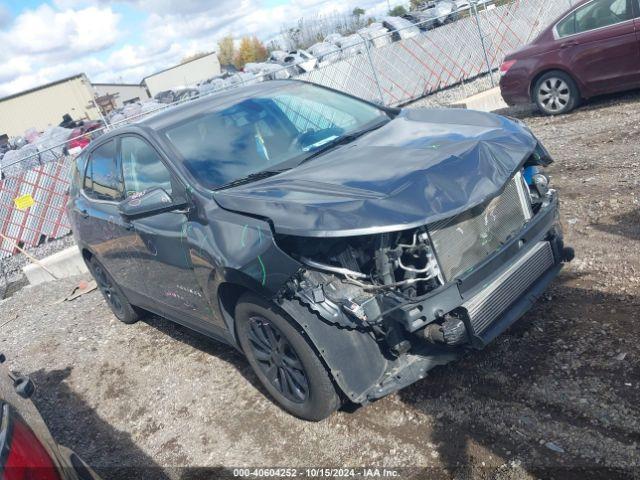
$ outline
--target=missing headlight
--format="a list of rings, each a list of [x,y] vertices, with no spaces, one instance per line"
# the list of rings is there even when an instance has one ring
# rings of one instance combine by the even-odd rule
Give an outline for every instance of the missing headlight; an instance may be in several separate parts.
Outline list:
[[[408,231],[332,239],[282,236],[277,239],[279,246],[290,255],[309,267],[338,275],[345,281],[352,283],[370,291],[393,290],[409,298],[413,298],[427,293],[443,284],[444,281],[425,227]]]

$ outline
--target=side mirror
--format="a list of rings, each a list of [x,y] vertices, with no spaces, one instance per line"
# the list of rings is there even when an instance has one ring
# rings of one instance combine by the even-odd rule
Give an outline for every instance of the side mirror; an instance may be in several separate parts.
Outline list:
[[[184,206],[185,202],[176,203],[168,193],[163,188],[155,188],[137,193],[123,200],[118,206],[120,214],[126,217],[141,217],[148,216],[172,210]]]

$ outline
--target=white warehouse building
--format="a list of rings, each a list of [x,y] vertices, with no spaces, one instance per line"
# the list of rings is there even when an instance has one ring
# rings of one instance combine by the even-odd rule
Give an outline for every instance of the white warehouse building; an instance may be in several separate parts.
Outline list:
[[[161,92],[178,88],[194,86],[198,83],[216,76],[221,73],[221,67],[217,56],[214,52],[196,59],[188,61],[145,77],[142,82],[146,87],[152,97]]]
[[[96,120],[101,118],[94,101],[94,93],[91,83],[85,74],[79,74],[65,78],[2,98],[0,98],[0,134],[6,134],[10,136],[23,135],[26,129],[33,128],[42,131],[49,127],[58,125],[63,119],[63,115],[69,114],[73,120],[89,119]]]
[[[93,87],[97,97],[112,96],[114,100],[116,108],[120,108],[127,104],[137,102],[144,101],[149,99],[149,95],[144,85],[136,84],[112,83],[92,83]]]

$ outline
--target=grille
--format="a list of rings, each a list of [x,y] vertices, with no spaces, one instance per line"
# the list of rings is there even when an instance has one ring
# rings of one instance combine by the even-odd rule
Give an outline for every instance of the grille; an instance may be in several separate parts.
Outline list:
[[[521,175],[519,172],[507,185],[502,194],[488,202],[456,216],[429,225],[429,230],[434,248],[443,274],[447,280],[451,280],[470,270],[505,243],[515,232],[519,231],[532,216],[530,201]]]
[[[461,306],[466,309],[470,320],[476,334],[481,334],[546,271],[554,265],[554,257],[552,248],[549,242],[540,242],[516,262],[477,295]]]

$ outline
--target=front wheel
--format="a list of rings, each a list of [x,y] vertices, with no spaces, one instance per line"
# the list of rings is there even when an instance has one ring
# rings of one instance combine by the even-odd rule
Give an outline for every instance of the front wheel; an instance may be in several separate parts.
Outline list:
[[[559,71],[552,71],[542,75],[533,88],[533,99],[540,111],[548,115],[558,115],[568,113],[578,106],[580,99],[580,94],[577,85],[571,77],[563,72]]]
[[[245,294],[240,299],[235,310],[235,317],[239,342],[249,362],[260,381],[280,406],[290,413],[305,420],[316,421],[323,420],[340,407],[340,401],[327,371],[315,352],[299,331],[268,302],[253,294]]]

